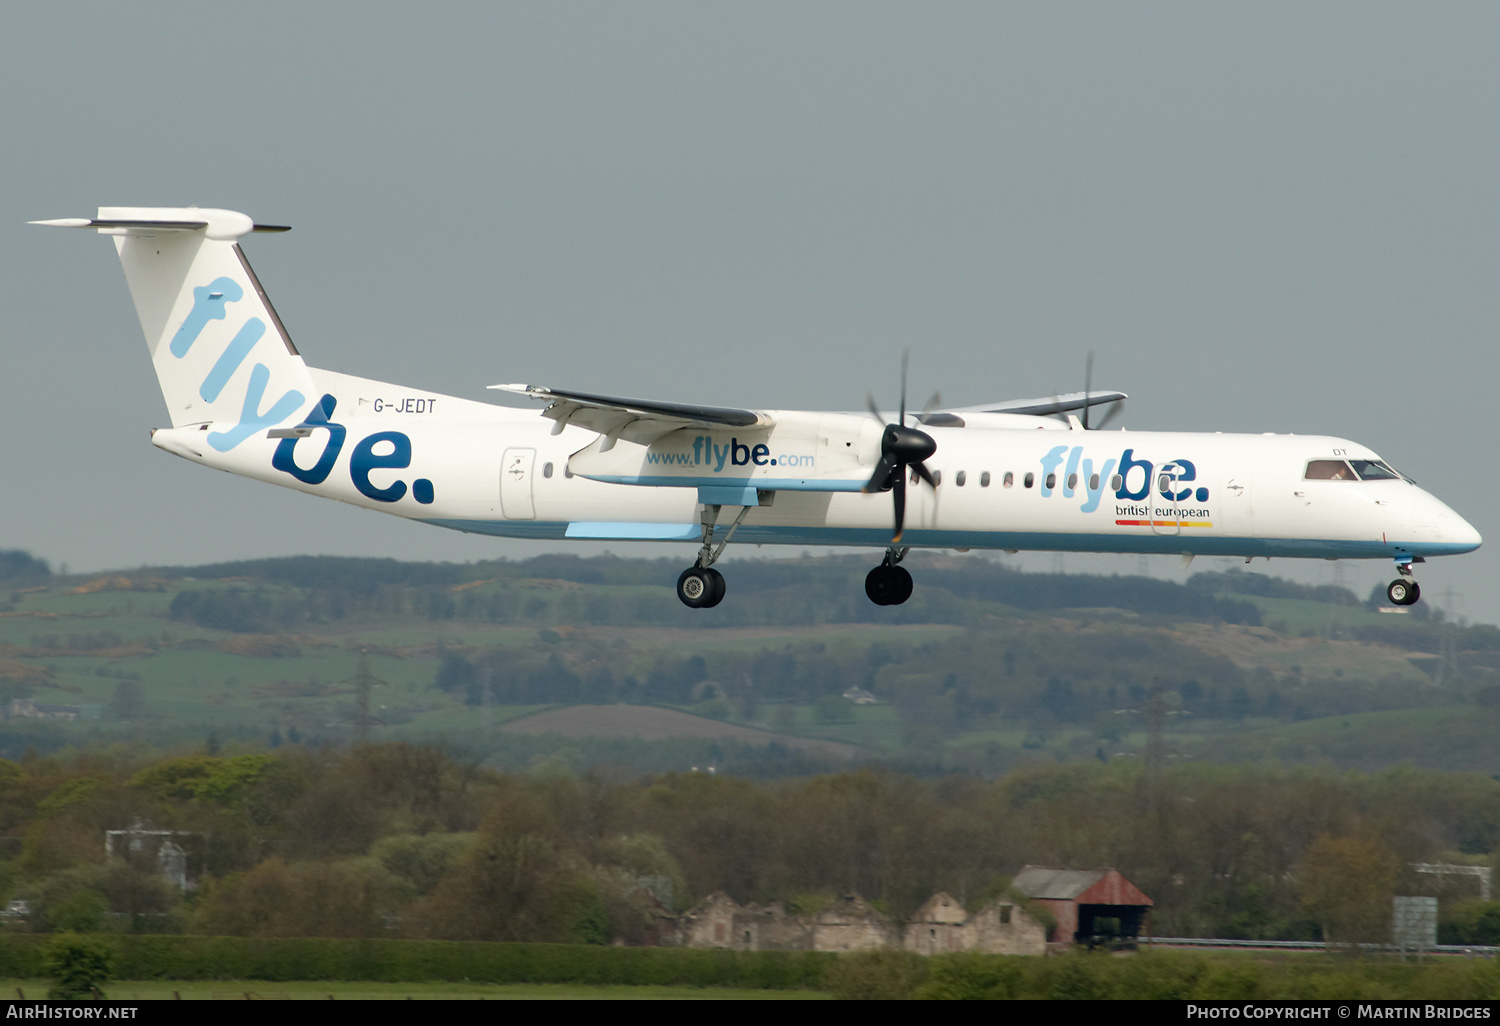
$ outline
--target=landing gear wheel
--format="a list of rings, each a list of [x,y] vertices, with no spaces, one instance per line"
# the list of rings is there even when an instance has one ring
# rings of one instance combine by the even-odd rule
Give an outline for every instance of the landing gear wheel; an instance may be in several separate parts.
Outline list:
[[[895,605],[904,603],[911,597],[914,587],[914,582],[909,572],[902,567],[896,566],[891,568],[897,584],[897,590],[895,596],[891,599],[890,604]]]
[[[903,567],[880,564],[867,575],[865,586],[866,592],[871,601],[878,605],[895,605],[903,603],[909,598],[913,590],[913,582],[910,574]]]
[[[1409,606],[1415,604],[1420,596],[1420,589],[1417,582],[1403,578],[1399,578],[1390,583],[1387,589],[1387,594],[1392,604],[1399,606]]]
[[[693,566],[681,574],[677,583],[677,592],[681,601],[691,608],[712,608],[721,602],[726,592],[726,584],[722,575],[714,568]]]
[[[712,582],[712,595],[702,603],[702,608],[710,608],[718,605],[724,597],[726,592],[726,583],[721,573],[710,567],[701,570]]]
[[[682,603],[691,608],[701,608],[713,606],[723,596],[722,583],[716,587],[714,577],[720,576],[709,569],[695,566],[687,569],[679,577],[677,584],[677,594]]]

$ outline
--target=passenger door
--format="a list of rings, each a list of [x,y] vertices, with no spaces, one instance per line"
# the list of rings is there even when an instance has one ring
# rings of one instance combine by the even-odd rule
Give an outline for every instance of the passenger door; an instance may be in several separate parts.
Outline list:
[[[532,448],[507,448],[503,453],[500,480],[500,495],[502,511],[507,519],[531,520],[535,518],[532,490],[532,475],[536,450]]]

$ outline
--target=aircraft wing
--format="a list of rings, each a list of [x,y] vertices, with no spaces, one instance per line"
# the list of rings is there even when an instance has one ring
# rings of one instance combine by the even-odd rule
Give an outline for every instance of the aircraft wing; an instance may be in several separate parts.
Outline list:
[[[962,426],[962,415],[966,413],[1001,413],[1042,416],[1072,411],[1128,399],[1127,393],[1115,391],[1090,391],[1069,393],[1042,398],[1002,401],[961,408],[949,408],[922,415],[919,419],[921,423],[933,426]]]
[[[549,403],[543,415],[557,422],[556,433],[569,423],[594,431],[609,438],[624,438],[629,441],[647,445],[670,432],[686,427],[718,428],[729,427],[771,427],[775,420],[764,413],[747,410],[624,398],[520,384],[499,384],[489,388],[522,395]]]

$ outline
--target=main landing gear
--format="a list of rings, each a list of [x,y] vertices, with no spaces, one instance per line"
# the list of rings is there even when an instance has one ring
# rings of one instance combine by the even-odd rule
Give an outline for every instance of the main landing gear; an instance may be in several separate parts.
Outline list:
[[[910,572],[898,565],[910,549],[892,546],[888,549],[884,561],[867,575],[865,589],[870,600],[878,605],[898,605],[904,603],[912,594],[914,585]]]
[[[1412,562],[1424,561],[1419,556],[1416,559],[1397,563],[1397,572],[1402,575],[1388,585],[1387,594],[1392,604],[1398,606],[1412,606],[1420,599],[1420,587],[1413,577]]]
[[[722,507],[718,505],[705,505],[701,517],[703,535],[701,548],[696,563],[680,575],[677,584],[677,594],[682,603],[691,608],[710,608],[720,604],[726,592],[726,584],[722,574],[711,566],[720,556],[751,507],[744,506],[716,549],[713,544],[715,525]]]
[[[677,592],[680,599],[684,604],[692,608],[709,608],[717,605],[723,598],[727,588],[722,574],[711,567],[701,567],[695,565],[682,572],[677,583]]]

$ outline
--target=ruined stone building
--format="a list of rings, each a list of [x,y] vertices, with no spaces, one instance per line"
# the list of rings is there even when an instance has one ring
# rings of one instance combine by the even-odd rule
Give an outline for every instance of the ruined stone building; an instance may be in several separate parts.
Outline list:
[[[678,938],[680,946],[700,948],[731,948],[737,950],[813,950],[812,924],[800,917],[788,915],[780,903],[741,906],[722,891],[716,891],[682,916],[679,922]]]
[[[1041,955],[1045,953],[1047,939],[1045,927],[1018,905],[1003,898],[990,902],[971,916],[961,903],[943,892],[931,897],[913,916],[903,933],[903,948],[926,955],[955,951],[973,951],[996,954],[1021,955]]]
[[[676,942],[685,947],[768,950],[864,951],[900,947],[926,955],[955,951],[976,951],[1004,954],[1043,954],[1046,946],[1045,928],[1020,907],[1001,898],[970,916],[961,904],[946,894],[933,895],[902,930],[861,896],[851,894],[828,903],[813,918],[787,914],[780,902],[741,906],[723,892],[714,892],[680,918]]]
[[[896,946],[897,932],[890,920],[858,895],[848,895],[825,906],[816,918],[813,927],[813,951],[857,951],[874,950]]]

